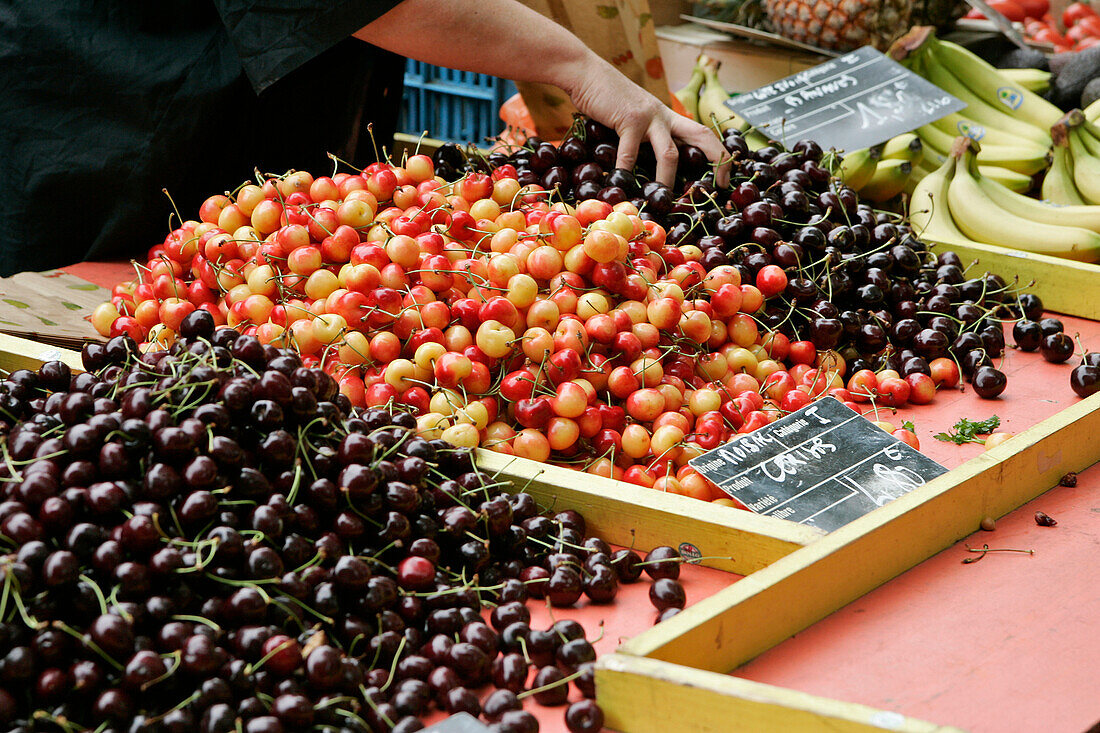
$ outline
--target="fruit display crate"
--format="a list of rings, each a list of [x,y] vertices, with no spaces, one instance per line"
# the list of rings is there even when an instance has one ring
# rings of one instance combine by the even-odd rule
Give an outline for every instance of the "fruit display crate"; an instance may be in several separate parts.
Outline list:
[[[516,93],[515,85],[510,81],[482,74],[460,71],[419,62],[410,59],[406,66],[402,104],[398,127],[401,132],[417,137],[426,132],[430,137],[449,142],[482,141],[499,133],[503,126],[499,116],[500,109],[505,100]]]
[[[1083,438],[1100,429],[1100,397],[1075,401],[997,448],[981,454],[921,488],[829,534],[782,520],[657,492],[561,468],[483,451],[478,459],[481,469],[534,494],[541,503],[559,509],[576,508],[586,515],[592,528],[611,542],[644,550],[659,544],[694,546],[704,557],[703,563],[744,577],[729,576],[729,584],[672,619],[634,636],[598,662],[599,698],[613,730],[728,730],[734,718],[747,730],[792,730],[827,726],[840,730],[950,730],[887,710],[817,696],[730,676],[730,671],[971,533],[985,517],[1000,517],[1055,485],[1066,472],[1079,471],[1100,460],[1100,446]],[[27,368],[53,358],[81,368],[77,353],[0,335],[0,369]],[[1092,317],[1087,308],[1087,277],[1083,275],[1075,308],[1069,296],[1050,309]],[[1026,257],[1020,271],[1023,280],[1052,278],[1028,269]],[[990,268],[1012,273],[983,259]]]

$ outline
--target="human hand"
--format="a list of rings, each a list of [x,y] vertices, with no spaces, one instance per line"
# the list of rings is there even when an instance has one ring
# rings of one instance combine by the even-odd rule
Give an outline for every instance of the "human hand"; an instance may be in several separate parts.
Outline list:
[[[566,90],[579,111],[615,130],[619,136],[618,154],[615,167],[632,169],[636,161],[639,145],[645,140],[651,144],[657,161],[656,179],[669,186],[674,182],[678,158],[677,141],[692,145],[702,150],[715,166],[715,183],[720,186],[726,186],[729,179],[730,157],[721,142],[712,130],[675,112],[650,93],[628,79],[602,59],[592,54],[581,69],[572,76],[577,82]]]

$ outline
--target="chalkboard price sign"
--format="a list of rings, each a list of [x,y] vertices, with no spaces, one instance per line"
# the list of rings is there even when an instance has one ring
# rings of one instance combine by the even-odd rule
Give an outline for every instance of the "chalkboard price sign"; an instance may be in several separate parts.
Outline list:
[[[755,512],[831,531],[945,473],[947,469],[892,436],[834,398],[827,397],[689,461],[691,466]]]
[[[849,151],[878,144],[964,108],[965,104],[871,47],[865,47],[755,90],[733,97],[726,102],[727,106],[770,137],[789,147],[801,139],[812,139],[824,148]]]

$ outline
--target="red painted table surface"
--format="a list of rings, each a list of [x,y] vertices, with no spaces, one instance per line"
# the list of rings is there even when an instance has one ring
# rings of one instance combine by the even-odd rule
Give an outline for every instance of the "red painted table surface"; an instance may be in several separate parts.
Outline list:
[[[836,699],[863,704],[973,731],[1083,731],[1100,719],[1100,676],[1094,671],[1100,651],[1097,617],[1100,603],[1100,468],[1082,473],[1077,488],[1058,487],[998,521],[996,531],[976,533],[736,670],[737,676]],[[1019,432],[1077,401],[1068,386],[1069,364],[1050,365],[1036,355],[1009,350],[1001,366],[1010,379],[1006,392],[996,400],[979,400],[970,390],[940,391],[933,404],[881,412],[881,418],[899,425],[906,420],[914,421],[923,452],[951,469],[983,451],[982,445],[959,446],[934,440],[931,435],[948,429],[958,418],[983,419],[997,413],[1004,431]],[[649,583],[622,586],[616,604],[555,611],[554,617],[580,619],[602,653],[613,651],[620,641],[650,628],[655,614],[647,598]],[[682,576],[690,603],[712,594],[739,577],[700,567],[684,566]],[[133,275],[125,263],[81,263],[63,269],[106,288]],[[1078,335],[1083,349],[1100,349],[1100,324],[1062,316],[1068,334]],[[543,708],[529,702],[546,732],[564,732],[563,708]],[[977,563],[963,564],[962,558],[975,556],[965,548],[983,546],[1034,550],[1034,555],[993,552]],[[532,601],[533,627],[550,625],[548,610]],[[1059,521],[1053,529],[1036,526],[1033,516],[1040,509]]]

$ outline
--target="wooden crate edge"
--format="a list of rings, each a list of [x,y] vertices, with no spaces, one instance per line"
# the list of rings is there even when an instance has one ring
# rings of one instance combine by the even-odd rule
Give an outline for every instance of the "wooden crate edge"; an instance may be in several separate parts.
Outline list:
[[[74,370],[83,371],[83,363],[79,352],[18,337],[7,334],[0,333],[0,368],[10,371],[23,368],[36,369],[44,362],[57,360],[65,363]]]
[[[631,545],[666,544],[676,547],[683,542],[695,546],[703,556],[702,564],[740,574],[747,575],[824,536],[820,530],[741,510],[654,491],[622,482],[490,451],[478,450],[478,466],[494,476],[505,478],[542,499],[582,511],[600,536],[616,544]]]
[[[961,730],[856,703],[841,701],[718,673],[705,671],[652,659],[611,654],[601,656],[596,664],[597,696],[610,728],[635,733],[654,733],[672,730],[690,730],[698,733],[734,730],[763,731],[794,730],[824,730],[856,733],[889,730],[905,733],[947,733]]]
[[[979,243],[930,242],[932,250],[955,251],[963,261],[964,267],[976,259],[980,268],[999,275],[1008,280],[1018,276],[1021,287],[1035,281],[1027,289],[1041,298],[1046,309],[1063,314],[1100,321],[1100,301],[1091,295],[1100,285],[1100,265]]]

